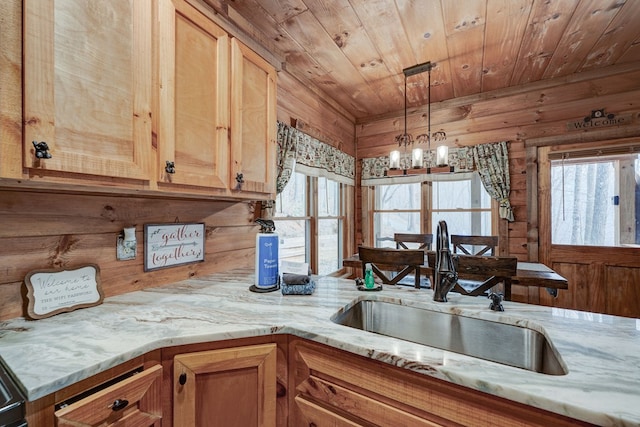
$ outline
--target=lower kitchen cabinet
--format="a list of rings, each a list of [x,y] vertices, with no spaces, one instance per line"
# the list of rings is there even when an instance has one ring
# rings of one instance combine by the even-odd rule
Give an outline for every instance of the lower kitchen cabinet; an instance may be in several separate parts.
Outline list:
[[[208,426],[292,426],[336,427],[349,426],[471,426],[475,427],[528,426],[586,426],[590,424],[477,391],[301,338],[280,334],[274,335],[167,347],[124,363],[27,405],[27,420],[30,427],[69,426]]]
[[[257,345],[206,351],[178,355],[174,357],[173,378],[173,413],[174,427],[213,426],[276,426],[276,372],[277,350],[276,344]]]
[[[160,427],[162,418],[161,400],[162,366],[158,364],[141,372],[132,374],[99,391],[91,392],[73,403],[65,404],[55,412],[56,426],[61,427],[100,426],[104,427],[113,426],[137,426],[144,427],[149,426]]]
[[[289,420],[290,426],[452,426],[560,426],[590,425],[581,422],[497,397],[482,393],[329,347],[292,337],[289,350],[290,389],[289,400]]]
[[[162,349],[162,362],[164,369],[163,392],[163,404],[164,412],[163,427],[198,426],[268,426],[287,427],[288,423],[288,335],[271,335],[175,346]]]

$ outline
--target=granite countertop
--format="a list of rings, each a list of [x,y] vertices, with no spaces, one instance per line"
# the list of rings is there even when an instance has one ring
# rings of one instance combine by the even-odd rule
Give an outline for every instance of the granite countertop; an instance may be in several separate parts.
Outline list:
[[[640,320],[504,301],[505,312],[490,312],[487,299],[450,293],[448,303],[433,303],[431,291],[386,286],[382,292],[358,292],[352,280],[324,277],[318,278],[315,294],[308,296],[284,296],[280,292],[255,293],[248,291],[254,275],[243,271],[232,271],[108,298],[101,305],[34,321],[18,318],[0,323],[0,355],[17,379],[29,400],[35,400],[97,373],[155,349],[169,346],[273,334],[291,334],[508,399],[603,426],[627,426],[640,425]],[[334,324],[329,318],[356,299],[382,299],[475,317],[527,326],[545,333],[559,352],[570,373],[560,376],[540,374]]]

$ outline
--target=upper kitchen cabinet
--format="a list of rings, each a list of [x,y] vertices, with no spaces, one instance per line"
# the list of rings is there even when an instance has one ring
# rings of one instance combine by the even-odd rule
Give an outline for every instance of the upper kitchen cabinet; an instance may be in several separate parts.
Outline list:
[[[159,103],[158,138],[158,188],[167,191],[193,192],[242,198],[262,199],[272,197],[275,192],[276,119],[275,88],[275,69],[252,51],[243,46],[197,8],[183,0],[162,0],[159,7],[158,56]]]
[[[227,33],[193,7],[182,0],[161,0],[159,8],[159,81],[160,91],[158,135],[159,188],[169,190],[212,189],[224,194],[229,187],[229,40]]]
[[[255,192],[275,196],[276,144],[276,71],[270,64],[236,39],[231,39],[232,84],[231,107],[232,176],[236,183],[236,189],[240,191]]]
[[[31,179],[78,180],[95,180],[97,176],[148,181],[150,177],[152,124],[151,113],[152,59],[152,3],[147,1],[127,0],[113,0],[101,2],[82,0],[24,0],[24,117],[23,166]]]

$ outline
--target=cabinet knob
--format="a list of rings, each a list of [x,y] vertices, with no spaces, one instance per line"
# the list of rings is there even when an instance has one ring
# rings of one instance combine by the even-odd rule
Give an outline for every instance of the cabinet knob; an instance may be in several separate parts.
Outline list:
[[[175,172],[175,163],[171,161],[167,160],[166,162],[165,171],[170,174],[174,174]]]
[[[32,141],[35,151],[35,157],[38,159],[49,159],[53,156],[48,152],[49,148],[47,143],[43,141],[39,142],[35,141]]]
[[[236,185],[235,189],[237,190],[241,190],[244,183],[244,178],[242,173],[238,172],[235,179],[237,184]]]
[[[125,399],[116,399],[111,406],[112,410],[114,411],[118,411],[123,409],[127,407],[129,403],[129,401]]]
[[[181,375],[180,373],[179,379],[178,381],[180,385],[184,385],[187,381],[187,377],[186,373],[182,373]]]

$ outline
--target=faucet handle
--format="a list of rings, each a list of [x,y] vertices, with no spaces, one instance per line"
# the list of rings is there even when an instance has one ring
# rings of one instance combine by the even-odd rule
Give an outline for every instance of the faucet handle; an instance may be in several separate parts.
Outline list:
[[[504,308],[501,303],[503,299],[503,295],[498,293],[493,292],[488,295],[488,298],[492,301],[489,306],[489,308],[493,311],[504,311]]]

